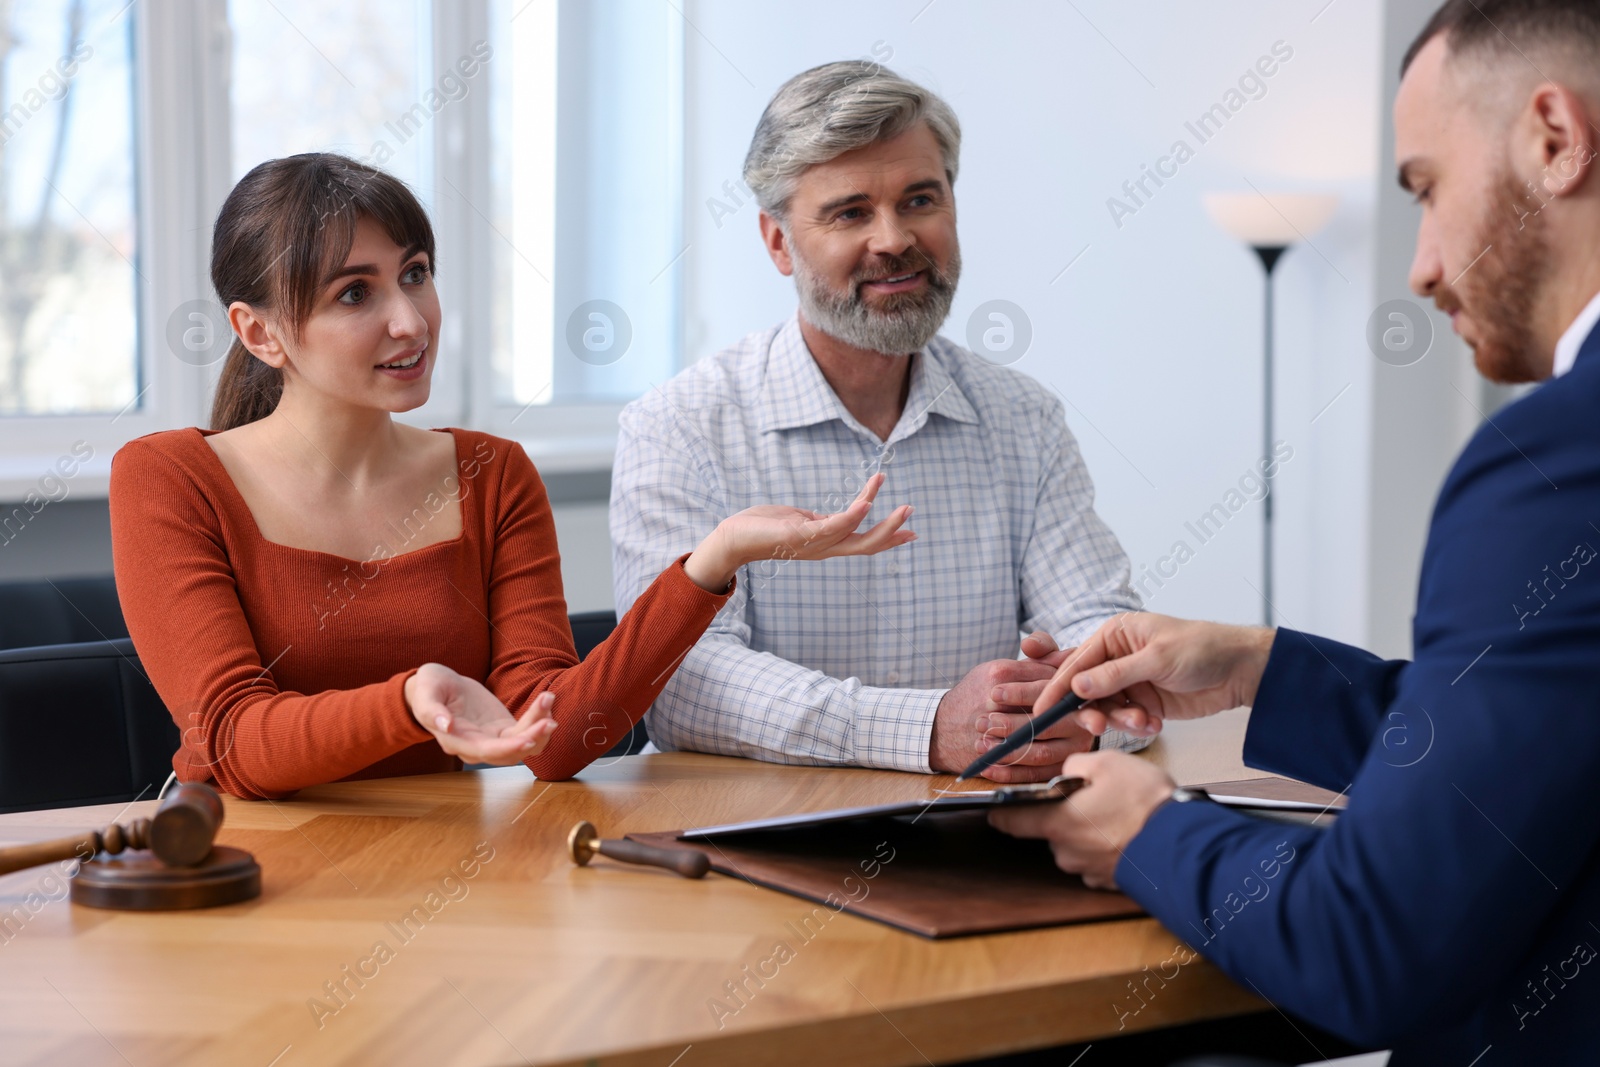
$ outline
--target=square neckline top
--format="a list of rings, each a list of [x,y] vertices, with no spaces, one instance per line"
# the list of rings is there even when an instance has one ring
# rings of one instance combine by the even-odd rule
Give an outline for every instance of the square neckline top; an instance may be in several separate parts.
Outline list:
[[[195,434],[198,451],[205,454],[206,460],[223,491],[229,498],[229,506],[248,518],[248,530],[258,542],[278,550],[323,557],[345,564],[365,565],[373,559],[360,560],[317,549],[302,548],[270,540],[262,531],[254,513],[217,453],[205,439],[222,431],[190,427]],[[401,553],[382,557],[385,566],[441,548],[459,548],[465,543],[468,523],[462,495],[455,500],[460,520],[460,532],[453,538]],[[456,471],[460,470],[464,461],[462,437],[452,428],[429,428],[429,432],[448,433],[454,445]]]

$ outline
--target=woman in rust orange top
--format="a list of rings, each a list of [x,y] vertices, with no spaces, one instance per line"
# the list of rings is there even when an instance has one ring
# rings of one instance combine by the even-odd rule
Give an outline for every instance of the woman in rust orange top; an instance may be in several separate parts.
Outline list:
[[[426,402],[441,313],[433,282],[434,237],[426,214],[405,185],[382,172],[337,155],[313,154],[262,163],[228,197],[215,226],[211,278],[236,335],[218,384],[210,429],[150,434],[128,444],[114,457],[110,497],[116,582],[129,630],[150,678],[183,732],[174,767],[180,781],[213,781],[236,797],[275,798],[333,780],[444,771],[468,762],[525,763],[540,777],[569,778],[616,743],[642,715],[730,593],[738,567],[763,558],[814,559],[881,551],[912,540],[904,506],[864,533],[856,533],[882,480],[873,479],[849,509],[831,517],[774,505],[738,512],[663,573],[602,645],[579,664],[568,627],[552,513],[538,473],[518,443],[471,430],[418,430],[391,418]]]

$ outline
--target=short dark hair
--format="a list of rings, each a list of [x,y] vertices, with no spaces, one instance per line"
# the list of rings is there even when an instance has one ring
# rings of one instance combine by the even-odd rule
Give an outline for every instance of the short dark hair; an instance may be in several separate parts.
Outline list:
[[[1454,53],[1481,50],[1498,50],[1512,56],[1532,45],[1548,43],[1574,44],[1600,55],[1600,3],[1595,0],[1447,0],[1434,14],[1410,46],[1401,64],[1402,77],[1422,48],[1437,35],[1445,33],[1447,46]]]

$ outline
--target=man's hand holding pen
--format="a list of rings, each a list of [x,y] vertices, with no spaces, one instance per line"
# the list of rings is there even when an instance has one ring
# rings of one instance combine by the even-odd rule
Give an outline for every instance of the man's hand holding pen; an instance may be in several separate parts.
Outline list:
[[[1113,617],[1077,649],[1057,654],[1057,672],[1037,695],[1033,713],[1042,714],[1070,694],[1083,698],[1085,704],[1067,717],[1097,737],[1111,726],[1141,737],[1158,733],[1166,719],[1198,718],[1253,702],[1272,647],[1274,630],[1181,620],[1148,612]],[[1070,755],[1060,769],[1062,774],[1084,778],[1086,784],[1062,803],[990,813],[991,824],[1014,836],[1047,840],[1061,869],[1082,875],[1087,885],[1112,889],[1121,853],[1153,813],[1172,796],[1176,784],[1163,770],[1142,759],[1122,752],[1095,752]]]

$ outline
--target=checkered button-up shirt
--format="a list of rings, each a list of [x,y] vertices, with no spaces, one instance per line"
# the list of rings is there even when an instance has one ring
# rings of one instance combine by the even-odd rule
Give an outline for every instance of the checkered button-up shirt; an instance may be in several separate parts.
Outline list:
[[[868,523],[909,502],[919,540],[876,556],[758,563],[740,570],[738,589],[659,696],[646,720],[651,737],[662,750],[688,749],[790,763],[864,766],[927,772],[932,723],[942,695],[980,662],[1018,657],[1020,634],[1042,628],[1066,647],[1077,644],[1112,614],[1139,608],[1125,553],[1093,508],[1093,486],[1055,394],[1021,373],[996,367],[940,336],[914,357],[904,414],[884,442],[848,413],[820,372],[793,317],[685,370],[622,412],[610,507],[617,609],[622,613],[676,557],[696,546],[722,519],[751,505],[779,502],[831,513],[844,507],[875,471],[888,475]]]

